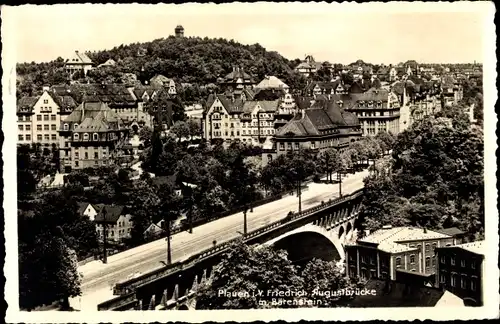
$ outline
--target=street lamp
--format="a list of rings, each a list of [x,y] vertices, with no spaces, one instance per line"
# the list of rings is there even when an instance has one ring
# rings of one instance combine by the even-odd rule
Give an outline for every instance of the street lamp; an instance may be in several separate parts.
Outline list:
[[[243,232],[245,236],[247,233],[247,216],[248,206],[249,205],[245,204],[243,212],[244,220],[244,230]]]
[[[103,258],[102,260],[104,264],[107,264],[107,227],[108,223],[112,223],[113,222],[107,220],[107,213],[106,206],[103,206],[100,212],[103,218],[98,220],[97,223],[102,225],[103,229]]]

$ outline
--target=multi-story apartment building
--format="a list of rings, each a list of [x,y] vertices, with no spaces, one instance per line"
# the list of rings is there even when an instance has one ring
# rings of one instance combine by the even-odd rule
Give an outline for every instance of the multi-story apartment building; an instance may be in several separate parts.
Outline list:
[[[342,94],[347,94],[348,92],[347,87],[342,83],[340,79],[338,79],[332,82],[312,82],[308,84],[304,90],[305,96],[316,97],[320,95],[324,95],[329,96],[327,95]]]
[[[413,273],[421,277],[426,277],[426,283],[433,283],[433,277],[436,272],[437,264],[436,249],[445,246],[450,246],[461,243],[459,238],[449,235],[421,228],[384,226],[384,227],[361,239],[357,240],[356,244],[349,244],[345,246],[346,252],[346,266],[348,277],[359,277],[363,279],[375,278],[395,280],[402,272],[404,275]]]
[[[334,95],[330,99],[336,101],[338,105],[347,111],[351,112],[356,115],[360,122],[362,131],[364,136],[373,136],[381,132],[389,132],[393,134],[399,134],[400,103],[396,95],[388,90],[372,88],[363,93],[352,93],[348,95]]]
[[[122,152],[122,147],[127,143],[129,130],[124,124],[119,116],[109,108],[107,104],[102,102],[87,102],[83,101],[70,115],[60,122],[59,132],[60,138],[60,164],[62,172],[69,172],[70,170],[113,165]]]
[[[483,303],[483,294],[482,279],[485,271],[484,262],[484,257],[486,250],[485,241],[477,241],[454,246],[442,247],[437,248],[436,252],[438,260],[436,272],[438,274],[435,279],[435,284],[451,292],[464,300],[464,305],[475,306],[481,306]]]
[[[71,75],[74,73],[78,71],[82,71],[85,76],[93,67],[93,63],[91,59],[84,53],[77,51],[75,51],[75,52],[72,56],[65,60],[65,70]]]
[[[309,109],[301,109],[300,112],[277,132],[273,139],[274,143],[274,152],[269,152],[272,157],[284,154],[290,151],[296,151],[302,149],[309,149],[318,151],[329,148],[334,148],[341,150],[348,148],[349,144],[360,138],[362,134],[360,124],[358,118],[353,114],[342,109],[333,101],[317,101]]]
[[[80,102],[102,102],[106,103],[111,110],[119,116],[125,125],[136,131],[143,126],[152,124],[152,116],[148,113],[144,107],[144,97],[149,101],[159,90],[153,91],[154,87],[139,87],[139,92],[142,92],[140,97],[136,96],[136,88],[120,84],[102,84],[82,84],[70,86],[63,86],[53,87],[53,91],[60,94],[65,92],[75,97]]]
[[[254,145],[259,145],[263,143],[267,137],[273,136],[275,131],[274,124],[274,115],[278,111],[280,102],[279,100],[267,101],[239,100],[221,95],[210,95],[207,104],[207,108],[203,117],[203,130],[204,138],[208,140],[219,139],[226,141],[240,141]]]
[[[59,144],[58,132],[61,116],[65,116],[76,107],[75,101],[68,95],[60,96],[49,91],[49,88],[44,87],[43,92],[39,97],[26,97],[19,100],[17,105],[18,127],[18,144],[30,144],[39,143],[45,146],[53,146]]]

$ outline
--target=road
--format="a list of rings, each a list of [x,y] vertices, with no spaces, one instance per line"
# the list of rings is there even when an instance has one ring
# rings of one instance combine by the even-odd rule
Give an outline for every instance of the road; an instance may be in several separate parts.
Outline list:
[[[112,288],[117,282],[122,281],[135,275],[148,272],[163,266],[162,261],[166,261],[166,244],[165,239],[161,239],[108,257],[108,263],[104,264],[100,261],[93,261],[77,268],[82,275],[82,296],[71,299],[70,303],[73,308],[81,310],[96,311],[98,304],[113,297]],[[239,232],[243,232],[243,216],[241,212],[194,228],[192,234],[181,232],[172,236],[172,262],[181,261],[212,246],[214,240],[220,243],[230,240],[239,236]],[[298,199],[296,195],[289,195],[279,200],[254,208],[253,212],[247,212],[247,223],[248,231],[252,231],[273,222],[286,217],[289,211],[298,211]],[[338,197],[339,184],[326,184],[310,183],[308,190],[302,191],[302,210],[307,209],[329,199]],[[363,178],[369,174],[367,170],[349,175],[343,180],[342,188],[345,195],[363,187]]]

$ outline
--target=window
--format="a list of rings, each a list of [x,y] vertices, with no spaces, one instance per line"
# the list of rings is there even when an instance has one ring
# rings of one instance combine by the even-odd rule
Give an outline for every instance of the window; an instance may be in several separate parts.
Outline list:
[[[412,254],[410,256],[410,263],[413,264],[415,263],[415,256],[416,255]]]
[[[44,125],[44,130],[47,131],[49,130],[49,125]]]
[[[425,264],[426,267],[430,267],[430,257],[426,257]]]
[[[396,265],[397,267],[401,266],[401,257],[397,257],[396,260]]]
[[[37,121],[41,121],[42,119],[42,115],[37,115]]]
[[[284,148],[284,143],[280,143],[279,145],[279,149],[282,150],[284,150],[285,146]]]
[[[292,149],[292,147],[291,143],[287,143],[287,149],[290,150]]]
[[[372,257],[370,257],[370,264],[375,264],[375,259]]]
[[[470,282],[470,288],[472,291],[476,291],[476,279],[472,278]]]
[[[465,276],[461,276],[460,280],[461,284],[461,288],[464,289],[466,289],[466,278]]]
[[[56,120],[56,115],[54,114],[51,115],[51,120],[54,121]]]
[[[44,121],[48,121],[49,120],[49,116],[50,115],[46,114],[44,116]]]
[[[23,135],[18,135],[18,139],[19,141],[23,141],[24,139]]]
[[[18,130],[23,131],[24,130],[24,126],[22,125],[18,125]]]
[[[25,129],[26,131],[30,131],[31,129],[31,125],[25,125]]]
[[[85,159],[88,159],[88,152],[84,152],[84,155]]]
[[[44,99],[43,102],[44,104],[48,104],[48,100],[46,99]]]
[[[433,243],[432,245],[433,249],[434,252],[437,247],[437,243]]]
[[[294,143],[294,146],[297,151],[299,148],[299,143]],[[310,148],[315,148],[313,146]],[[314,142],[311,144],[314,145]]]
[[[25,138],[27,141],[31,141],[31,135],[27,134],[26,136],[25,134]]]
[[[417,249],[421,250],[421,244],[418,244],[417,247]]]
[[[42,141],[42,135],[40,134],[37,135],[37,140],[40,141]]]
[[[79,126],[78,125],[76,122],[74,125],[74,129],[75,129]]]
[[[440,258],[440,262],[441,264],[445,264],[446,262],[446,257],[445,256],[441,256]]]
[[[27,121],[31,121],[31,116],[25,116],[25,120]]]
[[[376,271],[375,269],[371,269],[370,272],[370,278],[376,278],[377,276]]]
[[[95,133],[93,135],[93,140],[96,141],[98,140],[98,135],[99,134]]]
[[[444,273],[442,271],[440,274],[440,283],[442,283],[442,284],[446,282],[446,277]]]
[[[42,131],[42,125],[37,125],[37,131]]]
[[[455,274],[451,274],[451,286],[454,287],[456,286],[456,276]]]
[[[476,269],[476,262],[475,261],[471,261],[470,263],[470,267],[473,269]]]
[[[47,141],[50,139],[49,134],[45,134],[44,136],[44,140],[48,140]]]
[[[455,256],[451,256],[450,260],[451,258],[451,265],[455,265]]]
[[[466,265],[466,261],[465,260],[461,260],[461,267],[465,267]]]
[[[52,134],[51,136],[51,140],[53,141],[57,140],[57,135],[56,134]]]
[[[63,129],[67,131],[69,128],[69,126],[66,122],[63,127]]]
[[[79,139],[79,134],[77,133],[74,134],[74,139],[77,140]]]
[[[79,161],[75,161],[75,167],[79,167]]]
[[[425,250],[426,254],[428,252],[430,252],[430,244],[425,244]]]
[[[365,263],[365,256],[361,256],[361,262],[364,263]]]
[[[57,128],[55,124],[52,124],[51,127],[52,132],[53,131],[57,130]]]
[[[88,133],[84,133],[83,138],[84,140],[88,140],[89,138],[89,134]]]
[[[79,152],[77,151],[75,151],[75,159],[78,159],[79,157]]]
[[[415,248],[415,244],[411,244],[410,243],[409,248]]]

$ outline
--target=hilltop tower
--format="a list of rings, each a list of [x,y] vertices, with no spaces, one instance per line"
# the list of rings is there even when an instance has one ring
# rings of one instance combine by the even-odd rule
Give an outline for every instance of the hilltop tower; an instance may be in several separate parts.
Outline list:
[[[184,30],[183,26],[179,25],[175,28],[175,36],[178,38],[184,37]]]

